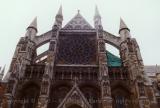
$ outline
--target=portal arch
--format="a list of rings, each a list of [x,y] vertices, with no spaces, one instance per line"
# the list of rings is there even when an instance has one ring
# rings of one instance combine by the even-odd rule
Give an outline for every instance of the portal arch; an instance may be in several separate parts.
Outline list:
[[[112,90],[112,95],[113,103],[112,101],[113,108],[132,108],[133,105],[132,104],[133,100],[132,102],[132,95],[130,90],[129,89],[128,87],[127,89],[125,85],[121,85],[120,83],[116,85],[111,88]]]
[[[53,84],[50,90],[51,91],[50,94],[50,98],[48,106],[48,108],[53,108],[54,106],[54,108],[58,107],[58,106],[63,100],[67,94],[71,89],[71,87],[72,87],[70,83],[64,82],[60,83],[62,82],[58,82],[56,85],[55,83],[53,87]]]
[[[96,85],[89,84],[85,83],[87,84],[83,84],[79,85],[80,90],[81,90],[85,97],[88,101],[89,103],[92,107],[93,108],[99,108],[100,106],[100,102],[99,104],[101,96],[100,89],[100,87],[95,84]]]
[[[17,90],[16,97],[14,101],[14,104],[13,104],[15,108],[23,108],[21,107],[30,108],[35,108],[37,106],[39,94],[40,92],[40,86],[35,83],[31,82],[27,82],[29,83],[25,83],[24,86],[23,84],[20,90]]]

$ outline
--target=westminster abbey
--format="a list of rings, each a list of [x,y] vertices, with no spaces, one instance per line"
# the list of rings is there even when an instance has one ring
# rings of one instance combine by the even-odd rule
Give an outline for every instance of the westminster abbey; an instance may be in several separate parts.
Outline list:
[[[94,27],[91,26],[79,12],[64,26],[62,26],[63,16],[62,11],[62,7],[60,7],[57,14],[53,25],[50,31],[40,35],[36,35],[38,31],[37,26],[37,19],[36,17],[28,27],[24,37],[21,37],[16,47],[7,76],[6,82],[0,81],[0,90],[4,92],[0,94],[0,108],[160,108],[160,73],[156,72],[156,77],[152,80],[147,76],[141,55],[139,46],[135,38],[132,37],[129,29],[121,18],[120,21],[119,36],[116,36],[104,30],[101,20],[101,16],[96,6],[94,20]],[[107,50],[106,42],[119,50],[120,57],[116,56]],[[49,46],[48,50],[40,54],[37,54],[37,49],[48,42]]]

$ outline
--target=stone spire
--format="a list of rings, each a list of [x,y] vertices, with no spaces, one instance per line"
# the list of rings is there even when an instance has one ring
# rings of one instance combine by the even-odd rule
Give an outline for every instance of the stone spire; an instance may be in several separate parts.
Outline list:
[[[29,26],[28,25],[27,31],[25,35],[27,37],[32,40],[33,40],[37,33],[38,32],[37,27],[37,17],[34,18],[34,19]]]
[[[100,17],[101,17],[97,6],[96,4],[95,9],[95,17],[99,16]]]
[[[62,10],[62,5],[61,5],[55,18],[55,22],[53,27],[54,29],[54,26],[58,26],[60,29],[62,26],[63,17]]]
[[[37,32],[37,17],[34,18],[34,19],[28,27],[27,29],[32,28],[36,30]]]
[[[122,40],[126,40],[124,39],[129,38],[132,36],[130,34],[130,30],[125,23],[121,17],[120,19],[120,24],[119,33]]]
[[[125,23],[121,17],[120,19],[120,25],[119,32],[124,29],[128,29],[126,30],[130,31],[126,24]]]
[[[59,15],[63,16],[62,13],[62,5],[61,5],[58,11],[57,15]]]
[[[103,28],[102,25],[101,18],[97,5],[95,8],[94,22],[94,27],[97,29],[102,29]]]

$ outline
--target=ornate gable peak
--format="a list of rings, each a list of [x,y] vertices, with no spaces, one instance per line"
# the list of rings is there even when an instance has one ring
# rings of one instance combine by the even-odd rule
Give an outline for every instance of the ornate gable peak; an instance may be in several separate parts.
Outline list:
[[[63,29],[70,29],[81,30],[85,29],[83,30],[88,29],[93,29],[93,28],[83,17],[79,12],[79,10],[77,14],[74,18],[70,19],[72,20],[70,21],[65,25]]]
[[[74,104],[75,104],[83,108],[91,108],[91,106],[88,101],[84,96],[83,94],[78,87],[76,83],[68,93],[66,96],[57,108],[65,108],[70,106]]]

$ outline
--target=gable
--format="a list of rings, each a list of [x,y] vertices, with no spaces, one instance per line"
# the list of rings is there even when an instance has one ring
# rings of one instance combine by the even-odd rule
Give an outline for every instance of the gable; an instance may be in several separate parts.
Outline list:
[[[84,96],[83,94],[78,87],[77,84],[75,84],[70,91],[69,93],[68,91],[68,93],[61,103],[58,107],[59,108],[69,107],[73,105],[77,105],[83,108],[91,108],[91,106],[88,101]]]
[[[65,25],[63,29],[70,29],[81,30],[85,29],[83,30],[88,29],[93,29],[93,28],[82,16],[78,11],[78,14],[70,21]]]

